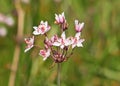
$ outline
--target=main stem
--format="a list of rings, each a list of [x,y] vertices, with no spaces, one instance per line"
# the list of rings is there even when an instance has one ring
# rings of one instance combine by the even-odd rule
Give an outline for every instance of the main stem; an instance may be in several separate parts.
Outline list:
[[[60,86],[60,75],[61,67],[61,63],[57,63],[57,86]]]

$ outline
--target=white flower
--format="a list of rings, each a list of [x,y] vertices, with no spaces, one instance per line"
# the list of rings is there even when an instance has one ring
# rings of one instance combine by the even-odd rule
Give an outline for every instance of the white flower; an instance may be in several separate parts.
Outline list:
[[[75,37],[72,38],[72,48],[77,47],[75,46],[79,47],[83,47],[82,42],[84,42],[84,39],[80,39],[80,32],[76,33]]]
[[[48,49],[46,50],[40,50],[39,55],[43,57],[43,60],[46,60],[50,55],[50,51],[52,50]]]
[[[53,43],[54,46],[59,46],[63,49],[65,46],[69,46],[71,43],[71,42],[70,38],[67,38],[66,40],[66,36],[64,31],[61,35],[61,39],[60,37],[56,42]]]
[[[36,35],[43,34],[50,30],[50,26],[49,26],[47,21],[45,22],[41,21],[39,26],[37,27],[35,26],[33,27],[35,31],[33,31],[33,34]]]
[[[77,22],[79,21],[77,20],[75,20],[75,28],[76,32],[81,32],[84,25],[83,21],[82,23]]]
[[[26,38],[24,39],[26,44],[27,44],[26,49],[23,51],[26,52],[31,49],[34,45],[33,46],[34,42],[34,36],[31,38]]]
[[[55,23],[58,24],[62,24],[66,22],[64,14],[64,11],[63,13],[58,15],[56,13],[55,16],[55,20],[56,18]]]

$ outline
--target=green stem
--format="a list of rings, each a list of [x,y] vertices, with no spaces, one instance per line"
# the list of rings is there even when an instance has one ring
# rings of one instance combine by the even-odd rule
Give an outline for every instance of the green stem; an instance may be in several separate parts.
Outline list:
[[[60,75],[61,67],[61,63],[58,63],[57,66],[58,67],[57,70],[57,86],[60,86]]]

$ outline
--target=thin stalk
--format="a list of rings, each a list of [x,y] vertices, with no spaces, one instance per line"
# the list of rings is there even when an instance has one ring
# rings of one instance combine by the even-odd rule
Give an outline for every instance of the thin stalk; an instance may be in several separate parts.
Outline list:
[[[58,63],[57,66],[57,86],[60,86],[61,82],[60,84],[60,75],[61,67],[61,63]]]
[[[18,67],[19,60],[20,54],[20,49],[21,51],[20,46],[21,41],[18,40],[21,40],[23,36],[24,24],[24,15],[25,15],[20,3],[20,0],[15,0],[15,5],[18,16],[18,22],[17,35],[16,37],[17,41],[15,48],[13,59],[11,66],[11,70],[9,79],[8,86],[15,86],[15,82],[16,74]]]

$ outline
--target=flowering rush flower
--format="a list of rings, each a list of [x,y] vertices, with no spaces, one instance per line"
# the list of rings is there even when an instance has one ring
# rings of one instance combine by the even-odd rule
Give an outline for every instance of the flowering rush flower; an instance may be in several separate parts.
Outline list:
[[[59,15],[55,14],[55,24],[59,25],[61,30],[61,34],[60,36],[56,34],[55,34],[51,37],[48,36],[47,33],[51,28],[51,26],[49,26],[47,21],[43,22],[42,20],[40,23],[40,25],[32,27],[34,28],[33,34],[36,35],[44,35],[43,43],[44,43],[43,49],[40,48],[39,55],[43,57],[43,60],[45,60],[49,57],[51,57],[55,63],[60,63],[66,61],[73,53],[74,48],[77,47],[83,47],[83,45],[84,39],[81,39],[81,34],[84,24],[83,22],[81,23],[80,24],[78,20],[76,20],[74,21],[75,27],[74,26],[75,32],[76,30],[75,36],[73,36],[67,37],[66,35],[66,31],[68,27],[64,14],[64,12],[60,14]],[[36,45],[34,45],[34,36],[31,38],[25,38],[25,41],[27,45],[25,51],[26,52],[31,49],[31,48]]]
[[[59,15],[55,14],[55,24],[61,25],[60,26],[61,30],[63,31],[67,30],[68,26],[68,25],[65,18],[64,13],[64,12],[61,14],[57,14]]]
[[[72,44],[72,48],[77,47],[75,46],[79,47],[83,47],[82,43],[84,42],[84,39],[80,39],[80,33],[76,33],[75,37],[71,38],[72,39],[72,43],[70,44]]]
[[[55,23],[58,24],[62,24],[66,22],[65,16],[64,15],[64,11],[63,13],[58,15],[56,13],[55,16],[55,20],[56,18]]]
[[[47,50],[40,50],[39,55],[43,57],[43,60],[46,60],[50,55],[50,51],[52,50],[49,49]]]
[[[84,25],[83,21],[82,24],[81,22],[80,24],[78,20],[75,20],[75,28],[76,32],[81,32]]]
[[[61,49],[62,47],[62,50],[65,46],[69,46],[71,43],[71,42],[70,38],[67,38],[66,40],[66,36],[64,31],[61,36],[61,38],[60,38],[52,44],[55,46],[60,46]]]
[[[26,38],[24,39],[26,44],[27,44],[26,49],[23,51],[25,52],[29,51],[34,45],[34,36],[30,37],[32,38]]]
[[[49,31],[51,27],[49,26],[47,21],[45,22],[41,21],[39,26],[37,27],[35,26],[33,27],[35,31],[33,31],[34,36],[35,35],[44,34],[48,31]]]

